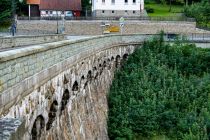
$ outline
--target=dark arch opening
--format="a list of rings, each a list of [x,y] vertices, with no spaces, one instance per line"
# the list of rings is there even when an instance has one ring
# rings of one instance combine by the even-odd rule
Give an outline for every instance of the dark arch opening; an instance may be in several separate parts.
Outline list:
[[[93,77],[95,75],[94,79],[96,79],[98,75],[97,68],[95,67],[93,67],[94,74]]]
[[[46,130],[48,130],[52,127],[52,123],[53,123],[56,117],[56,113],[58,109],[58,102],[57,101],[53,101],[53,103],[51,105],[50,110],[48,116],[49,117],[48,122],[46,126]]]
[[[115,60],[114,59],[113,55],[111,58],[111,61]]]
[[[103,62],[103,67],[105,68],[107,65],[106,61]]]
[[[72,91],[78,91],[79,90],[79,86],[77,81],[75,81],[72,88]]]
[[[123,60],[127,60],[128,56],[127,52],[126,54],[123,55]]]
[[[87,76],[87,81],[91,81],[92,74],[91,70],[89,70]]]
[[[120,55],[117,55],[116,58],[116,62],[115,67],[118,68],[120,67]]]
[[[84,89],[87,87],[88,83],[88,81],[86,81],[84,85]]]
[[[61,106],[61,112],[64,110],[69,100],[70,96],[69,90],[67,89],[65,89],[65,90],[62,97]]]
[[[70,81],[66,78],[66,75],[64,75],[64,79],[63,83],[66,84]]]
[[[41,137],[41,135],[44,129],[45,123],[44,119],[42,115],[39,115],[36,119],[34,123],[31,131],[32,139],[33,140],[39,140]]]
[[[85,79],[84,75],[82,75],[81,80],[84,80]]]

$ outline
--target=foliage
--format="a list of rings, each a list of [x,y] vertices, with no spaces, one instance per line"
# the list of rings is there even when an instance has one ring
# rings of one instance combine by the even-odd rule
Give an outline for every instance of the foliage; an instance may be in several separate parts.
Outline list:
[[[12,9],[11,5],[11,1],[9,0],[0,0],[0,21],[2,21],[9,18],[11,15]]]
[[[153,16],[157,17],[155,16],[166,16],[164,17],[173,16],[179,16],[181,15],[177,13],[181,13],[183,10],[183,6],[176,5],[172,5],[171,9],[172,9],[170,13],[169,10],[170,9],[169,5],[156,4],[152,3],[153,4],[147,4],[145,5],[146,9],[148,7],[155,10],[154,11],[153,13],[148,13],[148,15],[153,17]]]
[[[10,24],[12,17],[13,19],[12,14],[12,2],[13,0],[0,0],[0,27],[4,27],[6,24],[6,27],[9,23]],[[21,13],[21,8],[23,9],[27,9],[26,0],[23,0],[22,4],[21,2],[20,4],[19,0],[14,0],[14,6],[15,13],[21,14],[22,12]]]
[[[86,8],[90,9],[91,7],[90,0],[82,0],[82,9],[85,10]]]
[[[186,6],[184,10],[184,12],[186,15],[186,16],[195,18],[198,24],[203,26],[207,26],[210,21],[210,2],[206,0],[204,0],[200,3],[196,3],[189,6]]]
[[[210,136],[210,105],[209,101],[210,97],[210,76],[209,72],[210,60],[210,50],[206,49],[196,48],[195,45],[178,43],[171,45],[162,43],[164,38],[160,37],[144,43],[143,47],[136,50],[123,65],[122,69],[116,72],[108,97],[109,110],[108,121],[108,130],[110,139],[126,139],[130,140],[140,136],[146,137],[150,138],[157,135],[165,135],[170,138],[174,139],[195,140],[207,140]]]
[[[149,7],[145,7],[145,9],[147,12],[148,13],[154,13],[154,9],[148,6]]]

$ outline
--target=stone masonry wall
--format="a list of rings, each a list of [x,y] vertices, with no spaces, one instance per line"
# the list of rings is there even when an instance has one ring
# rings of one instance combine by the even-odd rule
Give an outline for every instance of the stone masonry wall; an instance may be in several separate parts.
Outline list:
[[[106,94],[112,79],[114,70],[119,62],[118,54],[122,59],[124,54],[131,54],[134,48],[133,45],[142,43],[147,37],[140,35],[126,35],[122,36],[116,35],[111,36],[102,36],[76,41],[69,41],[69,40],[45,44],[23,48],[2,52],[0,52],[0,116],[7,118],[17,118],[24,119],[26,131],[23,136],[23,139],[60,139],[64,140],[75,139],[108,139],[106,128],[107,105],[106,100]]]
[[[101,51],[96,54],[81,60],[81,62],[74,65],[58,75],[51,79],[28,95],[22,98],[21,101],[14,106],[10,108],[8,113],[3,117],[12,118],[25,118],[26,122],[26,131],[21,139],[27,140],[30,139],[39,139],[44,140],[48,139],[63,140],[91,140],[93,139],[108,140],[107,127],[106,120],[107,122],[107,111],[108,111],[106,95],[112,80],[115,70],[119,65],[121,59],[133,52],[135,46],[129,45],[131,46],[117,46],[107,50]]]
[[[5,49],[17,47],[29,45],[31,45],[45,43],[59,41],[64,40],[64,34],[58,34],[60,35],[53,34],[55,35],[44,35],[28,36],[22,36],[6,37],[0,37],[0,49]]]
[[[146,21],[125,21],[125,25],[123,30],[123,34],[151,34],[155,34],[160,31],[163,30],[166,32],[177,33],[191,33],[204,32],[202,31],[198,31],[196,28],[196,23],[194,22],[174,21],[148,21],[144,20]],[[80,21],[65,21],[65,33],[71,35],[99,35],[103,33],[103,27],[101,26],[102,22],[108,23],[112,25],[116,25],[119,26],[119,22],[117,21],[107,21],[93,20],[91,21],[84,20]],[[19,34],[39,34],[56,33],[57,29],[57,22],[55,21],[40,21],[36,20],[38,21],[18,21],[18,26],[17,26]],[[61,25],[61,22],[59,22],[59,25]]]

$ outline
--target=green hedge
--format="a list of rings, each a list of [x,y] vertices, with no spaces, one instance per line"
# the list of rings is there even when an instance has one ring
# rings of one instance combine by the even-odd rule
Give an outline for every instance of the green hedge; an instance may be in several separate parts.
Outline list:
[[[109,110],[108,123],[108,131],[110,139],[137,139],[140,137],[146,137],[149,139],[154,136],[160,135],[164,135],[171,139],[198,140],[207,140],[210,136],[210,105],[209,101],[210,97],[210,77],[209,73],[210,63],[210,50],[206,49],[196,48],[195,45],[177,43],[173,45],[165,44],[161,36],[160,37],[144,43],[143,47],[135,51],[129,58],[122,68],[116,72],[108,97]]]

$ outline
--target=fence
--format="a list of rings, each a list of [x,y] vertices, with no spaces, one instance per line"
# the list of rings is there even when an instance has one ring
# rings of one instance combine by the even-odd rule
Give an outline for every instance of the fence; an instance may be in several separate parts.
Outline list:
[[[194,18],[190,18],[183,16],[178,17],[176,16],[163,17],[159,16],[153,17],[144,16],[134,17],[130,16],[128,17],[124,17],[125,20],[143,20],[160,21],[182,21],[195,22],[195,19]],[[100,17],[86,16],[82,16],[80,17],[65,17],[65,20],[119,20],[120,17]],[[62,20],[62,18],[60,15],[59,17],[53,16],[50,16],[46,17],[30,17],[30,20]],[[29,17],[23,16],[25,17],[22,16],[18,17],[18,20],[29,20]]]

